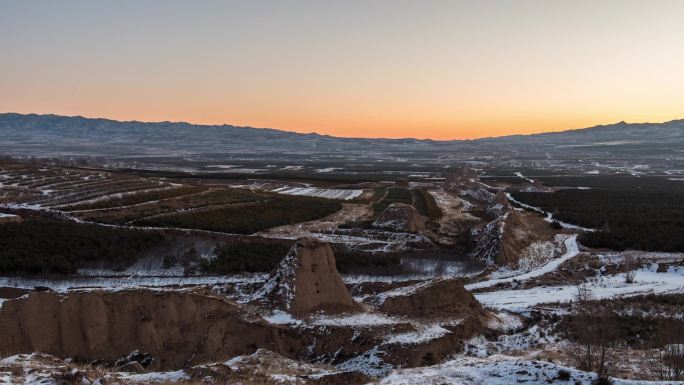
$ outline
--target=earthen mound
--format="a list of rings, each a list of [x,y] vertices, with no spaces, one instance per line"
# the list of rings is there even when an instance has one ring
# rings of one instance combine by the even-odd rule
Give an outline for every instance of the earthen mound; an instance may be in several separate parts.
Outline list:
[[[496,205],[501,205],[502,207],[507,209],[511,207],[510,203],[506,194],[503,190],[499,190],[495,195],[493,203]]]
[[[373,224],[374,227],[398,231],[415,233],[425,230],[425,221],[413,206],[401,203],[394,203],[387,207],[379,216]]]
[[[5,301],[0,311],[0,345],[5,354],[42,352],[61,357],[72,357],[84,361],[100,360],[112,363],[137,349],[148,353],[154,360],[149,364],[150,369],[178,368],[191,363],[222,360],[241,354],[249,354],[261,347],[283,352],[303,350],[302,343],[296,334],[262,322],[256,316],[252,322],[237,305],[228,300],[201,293],[137,290],[112,292],[95,291],[85,292],[73,292],[67,295],[50,292],[35,292],[25,297]]]
[[[405,288],[385,298],[379,309],[388,314],[424,318],[457,317],[467,318],[483,316],[485,312],[481,305],[469,291],[465,289],[461,281],[452,279],[445,279],[420,284],[410,288]]]
[[[358,310],[358,305],[352,299],[337,269],[334,255],[330,245],[314,238],[299,238],[266,283],[257,294],[256,301],[270,306],[276,307],[295,314],[305,314],[321,310],[334,313],[353,311]]]

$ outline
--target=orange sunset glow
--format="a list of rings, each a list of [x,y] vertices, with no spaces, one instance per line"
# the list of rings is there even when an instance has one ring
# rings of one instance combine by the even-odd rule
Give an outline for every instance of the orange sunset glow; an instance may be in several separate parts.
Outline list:
[[[97,4],[87,1],[48,2],[36,10],[25,1],[0,3],[0,48],[4,58],[0,63],[0,108],[1,112],[44,113],[145,121],[184,121],[203,124],[230,124],[353,137],[460,139],[562,130],[618,122],[661,122],[683,117],[684,95],[684,25],[680,19],[684,11],[684,1],[664,1],[653,7],[646,1],[564,2],[518,1],[514,2],[418,1],[342,2],[124,2]]]

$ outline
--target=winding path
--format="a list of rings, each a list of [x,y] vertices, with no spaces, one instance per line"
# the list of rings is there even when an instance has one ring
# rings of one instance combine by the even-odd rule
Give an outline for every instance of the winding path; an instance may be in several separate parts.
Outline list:
[[[495,279],[478,282],[464,286],[468,290],[472,290],[490,287],[502,283],[509,283],[515,281],[523,281],[543,275],[554,270],[563,263],[579,254],[579,248],[577,242],[577,235],[575,234],[564,240],[564,244],[566,248],[566,252],[560,257],[552,260],[546,264],[538,268],[523,274],[505,278]]]

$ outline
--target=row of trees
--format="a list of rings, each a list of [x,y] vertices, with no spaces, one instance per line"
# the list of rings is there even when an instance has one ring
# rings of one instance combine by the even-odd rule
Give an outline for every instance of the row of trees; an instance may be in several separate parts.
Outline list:
[[[115,267],[122,267],[131,263],[151,249],[163,242],[163,236],[155,232],[120,229],[88,224],[81,224],[51,219],[29,219],[19,223],[9,223],[0,225],[0,272],[5,274],[12,273],[53,273],[66,274],[73,273],[82,263],[92,261],[105,261]]]
[[[250,203],[240,204],[207,210],[198,210],[160,216],[137,221],[136,224],[153,226],[172,227],[206,230],[229,233],[250,234],[273,227],[318,219],[340,210],[342,206],[340,202],[328,199],[294,196],[275,196],[266,200]]]
[[[277,242],[270,243],[254,242],[240,243],[227,244],[217,247],[217,254],[214,259],[201,261],[200,269],[206,273],[215,274],[233,274],[247,272],[270,272],[277,266],[287,253],[291,245],[287,242],[283,243]]]
[[[674,189],[664,191],[633,189],[618,190],[613,189],[580,190],[568,189],[552,193],[518,192],[513,193],[514,197],[522,202],[539,207],[554,214],[557,219],[582,226],[598,229],[600,231],[584,234],[580,240],[585,246],[618,250],[631,249],[680,252],[684,251],[684,217],[684,190]]]

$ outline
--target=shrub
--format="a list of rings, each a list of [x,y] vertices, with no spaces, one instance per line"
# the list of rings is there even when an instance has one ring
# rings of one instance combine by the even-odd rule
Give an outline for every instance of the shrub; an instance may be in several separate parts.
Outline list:
[[[388,188],[386,194],[383,199],[376,203],[374,207],[374,216],[380,215],[386,208],[392,204],[397,203],[402,203],[410,205],[414,204],[413,203],[413,195],[411,191],[405,188],[398,188],[394,187],[392,188]]]
[[[423,366],[431,366],[436,364],[433,353],[431,352],[427,352],[422,358],[422,362]]]
[[[380,272],[387,274],[397,273],[401,273],[401,260],[398,254],[392,253],[373,253],[354,250],[336,249],[334,251],[336,262],[336,266],[339,272],[343,274],[372,274]]]
[[[287,253],[291,245],[283,243],[265,243],[247,242],[243,243],[226,244],[221,246],[217,249],[217,256],[213,259],[209,261],[205,260],[201,263],[200,267],[204,272],[216,274],[230,274],[246,272],[269,272],[273,270]]]
[[[570,379],[571,375],[571,374],[568,370],[564,369],[559,369],[558,371],[557,378],[562,381],[567,381]]]
[[[600,376],[598,377],[592,381],[592,385],[612,385],[615,383],[614,382],[611,378],[607,377],[602,377]]]

